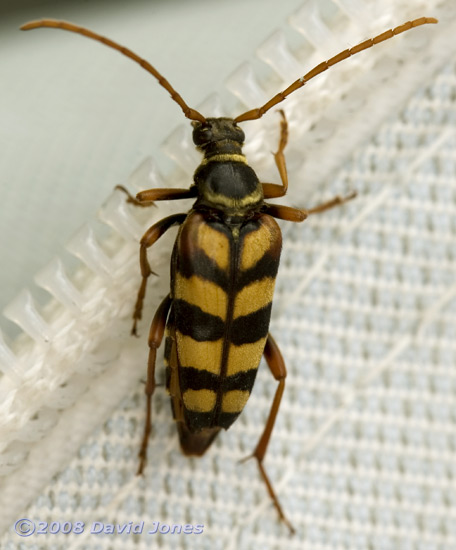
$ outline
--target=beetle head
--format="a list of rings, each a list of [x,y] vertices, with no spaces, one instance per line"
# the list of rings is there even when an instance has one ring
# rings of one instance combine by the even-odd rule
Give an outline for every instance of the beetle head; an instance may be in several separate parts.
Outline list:
[[[193,140],[196,146],[201,149],[205,149],[209,144],[223,141],[234,142],[241,146],[245,139],[245,135],[243,131],[232,118],[207,118],[205,122],[194,121],[192,122],[193,130]]]

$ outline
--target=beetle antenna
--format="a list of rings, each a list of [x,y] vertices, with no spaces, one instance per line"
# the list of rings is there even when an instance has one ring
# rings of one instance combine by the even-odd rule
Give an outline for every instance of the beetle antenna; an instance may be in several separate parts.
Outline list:
[[[310,80],[330,67],[351,56],[413,28],[426,24],[434,24],[439,21],[434,18],[421,17],[386,31],[373,38],[368,39],[353,47],[345,50],[330,59],[319,64],[306,74],[294,82],[284,90],[278,93],[261,107],[246,112],[238,116],[233,121],[240,122],[257,119],[261,118],[266,112],[276,105],[284,100],[288,96],[303,86]]]
[[[202,114],[188,106],[180,95],[171,85],[150,63],[127,48],[88,29],[68,22],[49,19],[43,19],[29,22],[21,26],[20,29],[25,31],[44,27],[55,28],[77,33],[100,42],[120,52],[133,60],[150,73],[157,79],[159,84],[163,87],[170,93],[171,97],[181,108],[185,116],[190,119],[202,122],[207,120]]]

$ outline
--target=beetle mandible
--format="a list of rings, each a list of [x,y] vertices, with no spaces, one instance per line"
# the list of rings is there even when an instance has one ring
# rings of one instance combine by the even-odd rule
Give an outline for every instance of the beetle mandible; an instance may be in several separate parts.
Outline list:
[[[139,458],[138,475],[144,471],[151,425],[151,404],[155,386],[156,353],[166,333],[165,357],[167,386],[183,452],[187,455],[203,455],[222,428],[227,430],[242,411],[251,392],[262,355],[278,384],[263,432],[253,453],[269,494],[281,520],[294,532],[293,527],[284,513],[264,467],[263,462],[285,387],[286,367],[278,346],[268,331],[275,280],[278,269],[282,243],[281,231],[274,218],[301,223],[309,214],[320,213],[355,197],[355,193],[333,199],[307,210],[267,203],[264,199],[274,199],[286,195],[288,182],[284,152],[288,135],[286,117],[281,109],[279,147],[274,157],[282,184],[261,183],[243,155],[244,133],[237,123],[261,118],[269,110],[316,76],[342,60],[417,26],[438,22],[433,18],[421,17],[394,28],[342,52],[317,66],[258,108],[250,110],[234,118],[210,118],[189,107],[167,80],[149,63],[130,50],[87,29],[68,22],[46,19],[25,24],[20,29],[27,30],[43,27],[57,28],[77,33],[101,42],[132,59],[153,75],[192,122],[194,143],[204,157],[195,172],[193,184],[187,189],[154,189],[143,191],[132,197],[125,188],[129,202],[139,206],[147,206],[158,200],[196,199],[190,212],[172,215],[159,221],[147,230],[140,242],[140,263],[142,278],[133,315],[133,335],[141,318],[148,277],[152,274],[146,251],[172,226],[180,226],[171,259],[171,289],[154,314],[149,335],[149,353],[146,388],[146,420]]]

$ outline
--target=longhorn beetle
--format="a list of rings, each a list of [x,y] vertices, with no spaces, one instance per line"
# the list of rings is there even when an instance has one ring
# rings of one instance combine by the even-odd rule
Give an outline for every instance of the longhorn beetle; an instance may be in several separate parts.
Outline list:
[[[140,242],[140,263],[142,278],[133,315],[132,334],[136,334],[137,322],[141,319],[147,280],[152,273],[146,252],[171,226],[180,225],[171,260],[171,289],[156,311],[149,333],[149,356],[145,392],[147,397],[146,420],[139,456],[138,475],[144,471],[151,424],[151,402],[155,387],[156,353],[166,332],[165,357],[167,386],[183,452],[187,455],[203,455],[222,428],[228,429],[242,411],[251,393],[262,354],[278,384],[264,430],[253,453],[270,496],[280,518],[293,533],[293,527],[286,517],[263,466],[263,462],[284,390],[286,368],[278,346],[268,331],[274,286],[282,245],[281,231],[274,218],[301,223],[309,214],[320,213],[353,198],[355,193],[333,199],[308,210],[267,203],[263,199],[274,199],[286,195],[288,183],[284,153],[288,135],[286,117],[281,110],[279,146],[274,156],[282,185],[260,182],[242,152],[244,133],[237,123],[261,118],[264,114],[314,77],[342,60],[417,26],[438,22],[433,18],[421,17],[367,40],[323,62],[258,108],[250,110],[235,117],[207,118],[187,105],[180,95],[152,65],[128,49],[87,29],[64,21],[44,20],[29,22],[20,28],[24,30],[46,27],[63,29],[97,40],[131,58],[153,75],[192,122],[194,145],[204,156],[194,175],[194,182],[189,189],[153,189],[139,192],[134,199],[124,188],[130,202],[139,206],[148,206],[157,200],[197,199],[189,213],[174,214],[157,222],[147,230]]]

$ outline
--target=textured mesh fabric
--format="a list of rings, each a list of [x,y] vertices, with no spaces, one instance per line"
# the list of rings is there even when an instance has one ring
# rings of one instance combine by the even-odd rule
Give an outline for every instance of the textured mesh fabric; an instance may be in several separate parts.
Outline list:
[[[356,188],[359,196],[345,207],[311,217],[300,225],[281,223],[285,242],[277,285],[271,327],[289,368],[285,392],[265,464],[286,513],[298,532],[293,539],[279,522],[253,460],[239,465],[237,461],[251,452],[261,432],[277,385],[263,362],[248,406],[235,425],[218,439],[202,459],[188,459],[181,454],[166,392],[160,386],[154,397],[154,428],[149,447],[149,462],[144,478],[134,476],[144,416],[144,398],[141,384],[133,380],[129,394],[45,488],[22,516],[38,522],[85,522],[84,533],[78,535],[50,534],[21,539],[10,528],[0,541],[0,548],[73,549],[179,548],[218,549],[290,548],[315,550],[390,549],[448,550],[456,548],[456,426],[455,326],[456,302],[456,139],[455,132],[456,67],[453,62],[439,71],[431,82],[415,92],[398,116],[385,121],[370,141],[359,147],[319,194],[310,196],[316,202]],[[90,527],[94,521],[115,524],[144,523],[143,534],[90,534]],[[163,525],[205,525],[201,534],[146,534],[156,521]],[[290,186],[304,185],[306,178],[295,173]],[[120,317],[128,319],[128,306]],[[141,331],[147,333],[147,319]]]
[[[250,452],[262,426],[276,386],[263,364],[251,399],[237,424],[218,439],[209,453],[199,460],[181,456],[165,392],[161,387],[154,398],[154,430],[149,451],[149,463],[144,480],[134,476],[137,449],[141,434],[144,402],[140,388],[127,398],[106,423],[89,438],[66,468],[48,486],[24,515],[36,520],[123,523],[144,521],[152,529],[154,520],[167,524],[204,524],[203,535],[79,535],[71,546],[67,535],[47,535],[46,540],[34,539],[35,548],[229,548],[397,548],[455,548],[456,542],[454,514],[456,447],[454,408],[456,393],[455,365],[456,261],[455,219],[456,182],[455,136],[453,131],[456,76],[454,65],[441,70],[432,84],[418,91],[398,117],[382,126],[373,140],[355,154],[328,187],[327,196],[343,188],[358,189],[359,197],[346,207],[314,217],[299,226],[283,224],[285,244],[271,327],[288,364],[287,388],[266,460],[267,469],[298,535],[292,539],[278,521],[253,462],[240,465],[236,461]],[[1,540],[4,550],[18,548],[18,535],[8,534]]]

